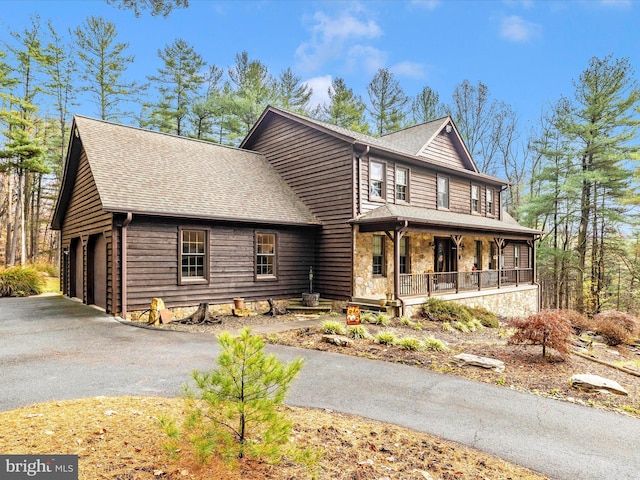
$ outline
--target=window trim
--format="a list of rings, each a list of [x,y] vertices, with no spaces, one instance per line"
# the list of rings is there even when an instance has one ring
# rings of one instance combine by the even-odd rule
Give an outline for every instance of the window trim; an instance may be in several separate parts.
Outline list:
[[[372,235],[372,276],[377,277],[386,277],[386,235]],[[376,237],[381,239],[381,251],[380,255],[375,255],[374,248],[375,247],[374,242]],[[380,267],[382,271],[379,273],[375,273],[374,268],[375,263],[374,260],[377,256],[381,257]]]
[[[410,170],[408,167],[396,166],[395,171],[394,184],[394,198],[396,202],[406,203],[410,203]],[[405,178],[405,184],[399,184],[397,180],[398,176],[398,171],[403,170],[406,173]],[[398,186],[405,186],[405,199],[399,199],[398,197]]]
[[[470,200],[471,204],[470,205],[472,214],[480,214],[481,206],[481,199],[480,201],[481,193],[481,189],[480,185],[476,184],[471,184],[470,196]],[[474,192],[475,188],[477,193],[477,198],[474,199]],[[476,204],[474,209],[474,201],[475,199]]]
[[[448,176],[441,175],[437,175],[436,182],[436,193],[437,207],[438,209],[449,210],[450,208],[450,180]],[[445,181],[446,187],[446,206],[440,204],[441,193],[440,190],[440,181],[441,179]]]
[[[270,281],[278,279],[278,261],[279,237],[277,232],[269,231],[256,231],[254,233],[254,279],[257,281]],[[258,273],[258,259],[259,251],[258,253],[259,237],[261,235],[269,235],[273,236],[273,255],[273,272],[265,274]],[[262,253],[261,255],[270,255]]]
[[[411,271],[411,267],[410,244],[410,237],[405,235],[400,238],[400,245],[399,266],[398,264],[400,274],[409,274]],[[406,254],[402,255],[402,247],[403,241],[405,244],[405,253]],[[402,259],[405,258],[405,267],[403,272],[402,263]]]
[[[370,201],[384,202],[386,198],[386,172],[387,166],[386,162],[370,159],[369,162],[369,180],[368,184],[369,198]],[[372,184],[373,180],[372,173],[372,165],[375,164],[380,165],[382,169],[382,179],[380,179],[381,184],[380,191],[381,189],[380,196],[373,195],[372,190]]]
[[[210,284],[210,254],[209,233],[209,229],[203,228],[179,227],[178,232],[178,285]],[[200,232],[204,233],[203,275],[203,277],[195,277],[183,276],[182,271],[184,232]]]

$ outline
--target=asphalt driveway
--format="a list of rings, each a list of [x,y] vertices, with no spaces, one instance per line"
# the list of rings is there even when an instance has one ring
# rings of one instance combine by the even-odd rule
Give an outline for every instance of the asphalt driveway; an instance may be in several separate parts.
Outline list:
[[[268,346],[269,350],[286,359],[303,356],[306,364],[291,390],[287,403],[299,406],[328,408],[409,427],[478,448],[556,478],[569,480],[640,479],[640,456],[637,451],[640,434],[640,421],[634,418],[539,397],[407,366],[314,351]],[[177,396],[193,369],[211,369],[219,349],[214,336],[143,329],[124,325],[90,307],[57,296],[20,299],[0,299],[0,410],[46,401],[94,396],[137,395]]]

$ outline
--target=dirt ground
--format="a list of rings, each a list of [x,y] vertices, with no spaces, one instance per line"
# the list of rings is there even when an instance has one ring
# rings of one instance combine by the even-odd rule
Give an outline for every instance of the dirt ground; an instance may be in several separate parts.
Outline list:
[[[185,445],[178,458],[169,457],[163,446],[167,439],[159,428],[158,417],[167,416],[179,419],[184,411],[184,400],[146,397],[93,398],[35,405],[7,412],[0,412],[0,451],[4,454],[48,453],[79,454],[79,478],[87,480],[206,479],[301,479],[306,478],[366,480],[371,479],[434,479],[515,480],[548,478],[484,453],[428,435],[403,428],[336,412],[285,407],[294,423],[293,443],[302,446],[314,446],[321,457],[311,470],[287,458],[277,466],[245,459],[234,468],[215,461],[204,467],[197,463]],[[404,363],[518,390],[640,417],[640,378],[612,367],[572,355],[565,361],[542,359],[540,347],[516,347],[507,345],[508,332],[505,328],[480,330],[472,333],[446,332],[439,323],[416,319],[422,325],[406,326],[395,320],[388,326],[363,325],[373,335],[382,330],[394,332],[398,337],[434,337],[447,343],[449,350],[445,352],[430,351],[414,352],[361,339],[349,347],[339,347],[323,342],[320,327],[297,329],[264,337],[269,342]],[[580,392],[568,384],[573,373],[592,373],[615,380],[629,392],[628,396]],[[224,317],[222,325],[202,326],[169,326],[164,328],[188,330],[201,334],[216,334],[222,330],[292,320],[294,316],[260,317],[245,319]],[[593,346],[587,351],[600,360],[640,371],[640,351],[637,347],[621,346],[616,348]],[[503,360],[506,367],[502,374],[477,368],[459,368],[453,365],[452,357],[461,351]],[[344,316],[327,316],[318,319],[345,322]]]

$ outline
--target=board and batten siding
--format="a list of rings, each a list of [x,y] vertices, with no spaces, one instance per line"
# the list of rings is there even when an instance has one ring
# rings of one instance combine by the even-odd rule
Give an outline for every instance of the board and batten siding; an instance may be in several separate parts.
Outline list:
[[[349,144],[317,130],[274,114],[265,120],[260,132],[247,148],[262,153],[298,196],[323,224],[315,240],[316,254],[314,265],[314,291],[320,292],[323,297],[341,299],[352,296],[352,228],[347,222],[354,217],[353,151]]]
[[[161,297],[167,307],[194,306],[201,302],[216,304],[231,302],[234,297],[244,297],[247,301],[290,298],[308,290],[308,266],[313,260],[313,234],[309,229],[228,226],[216,224],[196,223],[180,223],[169,220],[163,221],[147,218],[135,217],[127,231],[127,297],[129,310],[143,310],[148,308],[152,298]],[[180,228],[209,231],[209,284],[178,284],[178,256]],[[276,279],[255,279],[255,236],[256,232],[265,233],[275,233],[277,238]]]
[[[76,291],[76,296],[87,302],[87,257],[88,238],[92,235],[104,235],[106,242],[106,282],[106,309],[110,314],[114,311],[112,294],[111,275],[112,259],[111,255],[112,235],[112,214],[104,212],[86,154],[83,149],[80,157],[72,195],[61,227],[61,246],[64,251],[68,251],[74,238],[82,242],[82,259],[76,259],[82,261],[82,280],[83,290],[81,295]],[[71,288],[69,259],[71,251],[61,259],[62,272],[68,272],[62,280],[63,293],[68,295]]]

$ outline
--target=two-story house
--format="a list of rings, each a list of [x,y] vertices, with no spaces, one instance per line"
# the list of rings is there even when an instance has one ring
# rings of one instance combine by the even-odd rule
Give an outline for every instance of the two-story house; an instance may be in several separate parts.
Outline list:
[[[500,208],[505,181],[479,173],[451,119],[447,117],[379,138],[362,134],[268,106],[238,149],[77,116],[74,121],[63,181],[52,224],[62,235],[61,283],[64,294],[101,307],[117,316],[148,308],[152,297],[162,297],[168,307],[194,306],[201,302],[226,304],[239,295],[249,302],[297,297],[308,288],[308,271],[313,266],[315,288],[323,297],[343,302],[373,300],[392,294],[397,313],[411,313],[432,294],[484,306],[506,315],[530,313],[538,309],[538,287],[535,283],[535,241],[540,232],[520,226]]]

